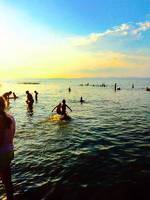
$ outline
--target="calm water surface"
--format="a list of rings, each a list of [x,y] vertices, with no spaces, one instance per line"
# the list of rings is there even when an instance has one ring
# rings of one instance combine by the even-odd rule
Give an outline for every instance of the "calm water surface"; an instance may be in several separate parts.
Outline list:
[[[144,90],[145,86],[150,86],[150,79],[90,79],[64,80],[55,79],[51,80],[34,80],[41,83],[37,85],[32,85],[18,84],[19,80],[1,82],[0,93],[11,90],[16,92],[19,97],[16,101],[11,100],[9,111],[14,115],[17,125],[15,140],[15,158],[13,162],[13,179],[16,193],[26,191],[32,188],[37,188],[42,185],[49,182],[53,184],[64,184],[73,185],[79,187],[87,187],[93,185],[109,185],[122,182],[134,182],[136,177],[147,176],[150,172],[150,93]],[[72,108],[73,112],[69,113],[73,120],[66,122],[53,122],[49,120],[52,108],[64,98],[67,100],[67,104]],[[26,97],[25,93],[26,89],[32,92],[36,89],[39,93],[38,103],[34,103],[33,113],[28,112],[25,103]],[[88,82],[91,84],[105,83],[109,86],[105,88],[100,87],[84,86],[79,86],[80,82],[84,84]],[[117,82],[122,89],[121,91],[114,92],[112,85]],[[83,104],[78,103],[81,95],[87,101]],[[3,195],[3,190],[0,185],[0,195]],[[130,89],[133,82],[135,85],[135,89]],[[70,86],[72,90],[70,94],[67,89]]]

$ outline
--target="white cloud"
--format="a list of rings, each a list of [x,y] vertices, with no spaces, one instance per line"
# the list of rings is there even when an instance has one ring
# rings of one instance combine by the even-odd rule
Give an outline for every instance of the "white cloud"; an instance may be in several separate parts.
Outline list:
[[[73,45],[78,46],[80,46],[89,45],[101,40],[104,38],[111,36],[116,36],[121,37],[119,36],[124,37],[129,36],[133,38],[137,38],[144,32],[150,29],[150,22],[148,21],[146,22],[140,22],[135,24],[127,23],[126,24],[124,23],[119,26],[116,26],[103,32],[92,33],[86,36],[77,36],[70,38],[69,39]]]
[[[137,23],[137,25],[138,27],[132,30],[132,33],[135,35],[141,35],[142,33],[143,32],[144,32],[150,29],[150,22],[139,22],[141,23]]]

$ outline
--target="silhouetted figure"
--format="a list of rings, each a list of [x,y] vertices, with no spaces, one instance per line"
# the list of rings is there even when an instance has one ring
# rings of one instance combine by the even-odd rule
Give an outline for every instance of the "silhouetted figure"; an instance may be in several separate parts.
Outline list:
[[[60,115],[62,114],[62,104],[60,102],[58,105],[53,108],[52,113],[56,108],[56,113]]]
[[[132,89],[134,89],[134,84],[132,84]]]
[[[26,103],[27,103],[29,108],[32,108],[34,102],[32,94],[28,91],[26,91],[27,97]]]
[[[68,91],[71,92],[71,88],[69,86]]]
[[[34,91],[35,95],[35,100],[37,103],[38,99],[38,92],[36,91]]]
[[[13,91],[13,96],[14,100],[18,98],[14,92]]]
[[[114,88],[115,92],[117,89],[117,83],[115,83]]]
[[[33,104],[31,105],[32,104],[27,104],[27,111],[30,116],[34,115],[33,114]]]
[[[7,103],[4,97],[0,97],[0,177],[5,188],[7,199],[8,200],[14,200],[13,189],[13,187],[11,179],[11,167],[10,165],[12,160],[14,156],[13,144],[13,140],[15,132],[15,121],[12,115],[9,114],[5,112],[6,107]]]
[[[82,97],[81,95],[80,102],[81,103],[85,102]]]
[[[66,104],[66,100],[64,99],[62,100],[61,111],[61,115],[64,115],[65,118],[67,116],[66,109],[67,107],[72,113],[72,109]]]

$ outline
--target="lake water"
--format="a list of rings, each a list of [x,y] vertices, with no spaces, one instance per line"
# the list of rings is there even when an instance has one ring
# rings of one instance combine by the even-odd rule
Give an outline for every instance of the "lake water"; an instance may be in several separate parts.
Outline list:
[[[15,188],[15,193],[22,193],[41,186],[49,182],[53,185],[72,185],[75,187],[83,187],[111,185],[124,182],[134,182],[137,177],[143,177],[150,174],[150,92],[145,92],[145,87],[150,85],[150,79],[143,78],[117,79],[107,79],[63,79],[29,80],[32,82],[38,82],[41,84],[17,84],[24,81],[17,80],[9,81],[1,81],[0,94],[10,90],[14,91],[20,97],[15,100],[10,100],[10,105],[9,112],[13,114],[16,120],[17,128],[14,142],[15,148],[15,158],[13,162],[13,180]],[[65,97],[68,105],[72,108],[73,112],[68,112],[72,119],[71,121],[50,121],[51,110]],[[27,90],[33,93],[35,89],[39,92],[37,104],[35,101],[33,108],[33,113],[27,111],[25,90]],[[113,86],[116,81],[122,90],[115,92]],[[91,86],[93,84],[100,84],[105,83],[108,87]],[[86,103],[80,104],[79,100],[82,95]],[[0,184],[0,196],[3,196],[4,192]],[[88,82],[90,86],[79,86]],[[132,83],[134,83],[135,88],[131,89]],[[67,92],[70,85],[71,93]]]

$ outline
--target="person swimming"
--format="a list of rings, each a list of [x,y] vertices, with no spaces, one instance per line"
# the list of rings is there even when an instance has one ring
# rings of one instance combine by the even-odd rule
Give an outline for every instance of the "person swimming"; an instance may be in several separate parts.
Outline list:
[[[62,104],[60,102],[58,105],[53,108],[52,113],[56,108],[56,113],[60,115],[61,115],[62,111]]]

